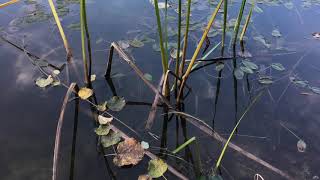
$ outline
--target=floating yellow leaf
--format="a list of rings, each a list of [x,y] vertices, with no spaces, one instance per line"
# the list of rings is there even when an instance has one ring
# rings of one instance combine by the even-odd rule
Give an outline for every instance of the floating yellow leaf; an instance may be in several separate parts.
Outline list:
[[[84,87],[80,89],[78,93],[78,94],[80,98],[85,100],[86,99],[87,99],[93,95],[93,93],[92,89],[91,89]]]
[[[159,159],[153,159],[149,161],[148,172],[149,176],[153,177],[151,178],[156,178],[160,177],[167,171],[168,167],[168,166],[163,160],[158,158]]]
[[[44,78],[38,78],[36,81],[36,85],[42,88],[44,88],[50,85],[53,81],[53,79],[51,75],[49,75],[46,79]]]

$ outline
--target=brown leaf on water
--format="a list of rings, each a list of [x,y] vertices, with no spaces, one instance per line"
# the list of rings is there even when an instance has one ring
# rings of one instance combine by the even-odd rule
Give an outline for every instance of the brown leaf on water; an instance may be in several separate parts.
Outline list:
[[[138,180],[152,180],[152,178],[147,174],[143,174],[145,175],[140,175],[138,178]]]
[[[117,154],[114,158],[113,160],[114,164],[120,167],[122,166],[129,165],[135,165],[139,163],[142,159],[144,155],[144,150],[139,142],[132,138],[127,138],[129,139],[125,139],[125,141],[119,143],[117,147]]]

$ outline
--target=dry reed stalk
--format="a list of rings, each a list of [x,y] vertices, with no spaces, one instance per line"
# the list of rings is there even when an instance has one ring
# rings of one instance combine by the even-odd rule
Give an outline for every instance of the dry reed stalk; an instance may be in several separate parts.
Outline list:
[[[0,4],[0,8],[2,8],[15,3],[19,2],[19,0],[13,0]]]

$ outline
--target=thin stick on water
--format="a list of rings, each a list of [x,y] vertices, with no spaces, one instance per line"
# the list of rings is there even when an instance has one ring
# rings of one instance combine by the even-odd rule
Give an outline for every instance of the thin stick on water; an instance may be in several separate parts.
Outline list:
[[[173,151],[171,152],[174,154],[178,153],[180,151],[191,143],[196,140],[196,137],[193,137],[191,138],[187,141],[181,145]]]
[[[73,92],[76,86],[76,83],[71,83],[64,98],[58,122],[56,132],[55,141],[54,152],[53,161],[52,176],[52,180],[56,180],[57,178],[57,171],[59,154],[60,146],[62,125],[63,125],[65,111],[69,98]]]
[[[60,33],[62,39],[67,53],[67,61],[71,61],[70,60],[72,56],[72,52],[66,37],[64,31],[60,22],[60,20],[56,11],[54,4],[52,0],[48,0],[50,7],[56,23]]]

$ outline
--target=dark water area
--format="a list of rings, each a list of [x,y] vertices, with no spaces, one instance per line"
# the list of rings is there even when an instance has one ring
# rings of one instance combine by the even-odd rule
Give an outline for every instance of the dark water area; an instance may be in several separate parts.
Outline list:
[[[184,102],[185,112],[204,121],[223,137],[227,139],[238,120],[251,102],[259,93],[263,92],[261,97],[245,116],[231,142],[288,174],[295,179],[317,179],[320,174],[319,170],[320,160],[319,156],[320,100],[320,61],[320,41],[311,35],[320,31],[319,15],[319,1],[304,1],[258,1],[246,33],[245,50],[251,54],[250,60],[258,66],[258,70],[251,74],[246,73],[242,79],[236,79],[233,74],[235,64],[239,69],[244,58],[238,57],[235,61],[227,60],[219,78],[215,63],[192,73],[187,83],[192,89]],[[43,76],[37,67],[32,64],[26,54],[8,43],[0,40],[0,80],[1,84],[0,103],[1,124],[0,129],[0,179],[7,180],[30,179],[35,180],[50,179],[52,175],[52,162],[56,128],[62,103],[67,89],[62,86],[40,88],[35,85],[36,78]],[[157,50],[158,38],[153,7],[148,0],[125,0],[107,1],[87,0],[87,17],[92,49],[92,73],[96,75],[96,80],[91,83],[99,104],[111,98],[114,94],[104,76],[111,42],[146,37],[152,38],[140,48],[129,47],[125,50],[143,72],[152,75],[151,83],[156,87],[162,74],[161,57]],[[109,112],[136,131],[138,135],[119,122],[113,121],[115,125],[130,136],[150,144],[150,151],[157,155],[161,155],[161,148],[171,151],[188,139],[194,136],[199,147],[203,173],[207,172],[214,167],[224,145],[189,123],[177,125],[175,115],[170,121],[166,121],[162,106],[158,108],[154,125],[150,131],[155,137],[143,130],[155,95],[126,63],[115,54],[112,70],[114,77],[112,81],[117,95],[123,97],[128,103],[121,112]],[[114,148],[106,148],[106,159],[97,147],[97,137],[94,131],[95,125],[88,102],[80,100],[74,168],[70,170],[73,126],[75,111],[75,104],[71,102],[67,105],[62,132],[61,152],[59,158],[58,179],[70,179],[70,172],[73,172],[73,179],[81,180],[92,179],[138,179],[139,175],[147,173],[149,157],[145,157],[138,165],[126,168],[119,168],[112,163]],[[66,53],[47,1],[27,0],[0,9],[0,35],[53,64],[59,66],[66,63]],[[74,58],[59,75],[60,80],[67,85],[75,81],[80,87],[84,86],[79,23],[79,6],[77,2],[58,0],[63,7],[59,11],[60,19],[73,52]],[[266,179],[285,179],[278,174],[228,147],[222,162],[221,172],[223,179],[253,179],[255,174],[259,174]],[[190,43],[188,49],[187,60],[191,57],[210,16],[216,6],[217,1],[193,1],[192,9]],[[162,158],[190,179],[196,179],[194,160],[197,156],[195,142],[177,154],[178,158],[168,155]],[[227,33],[225,57],[230,57],[233,53],[230,44],[233,27],[232,22],[237,16],[240,1],[230,1],[229,18],[229,29]],[[177,13],[173,10],[178,6],[170,0],[172,5],[168,10],[170,29],[177,29]],[[223,14],[219,13],[212,29],[221,29]],[[210,37],[211,44],[209,50],[221,41],[221,31],[218,36]],[[298,152],[297,143],[301,138],[306,144],[305,152]],[[265,76],[272,77],[273,84],[265,85],[258,81]],[[281,71],[271,67],[272,63],[280,63],[285,69]],[[220,46],[208,58],[220,57]],[[177,35],[172,31],[168,42],[176,42]],[[251,6],[247,2],[242,25]],[[167,171],[164,176],[168,179],[178,179]],[[279,36],[275,35],[275,31],[281,32]],[[237,56],[241,50],[237,46]],[[171,99],[173,104],[174,95]]]

